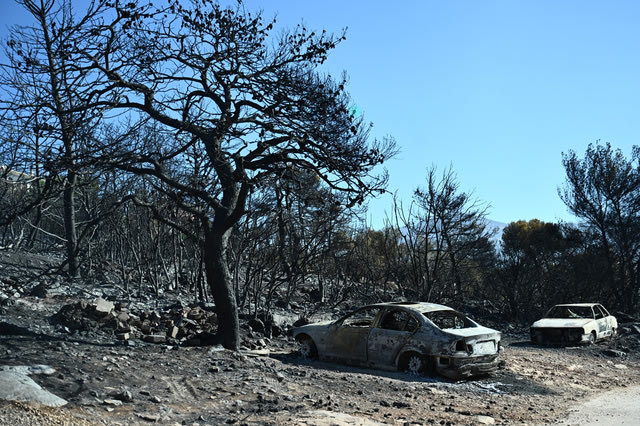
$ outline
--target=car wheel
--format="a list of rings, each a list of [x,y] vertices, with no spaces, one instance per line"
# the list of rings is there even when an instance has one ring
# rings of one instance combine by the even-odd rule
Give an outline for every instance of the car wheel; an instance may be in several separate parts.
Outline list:
[[[596,343],[596,334],[595,332],[591,332],[589,336],[589,344],[593,345],[594,344]]]
[[[612,332],[611,336],[612,338],[617,336],[617,330],[616,328],[612,328]]]
[[[420,374],[424,371],[426,366],[426,362],[424,357],[416,353],[409,354],[407,361],[407,369],[409,373],[416,375]]]
[[[318,356],[317,352],[317,348],[313,340],[307,335],[298,337],[298,342],[300,354],[302,358],[307,359],[314,359]]]

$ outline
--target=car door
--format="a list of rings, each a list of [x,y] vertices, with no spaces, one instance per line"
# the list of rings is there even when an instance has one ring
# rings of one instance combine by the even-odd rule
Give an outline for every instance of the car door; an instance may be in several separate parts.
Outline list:
[[[326,356],[341,360],[348,363],[363,364],[367,362],[367,342],[375,320],[379,313],[381,308],[377,307],[366,307],[355,311],[351,314],[344,317],[333,325],[327,334],[327,345]]]
[[[367,347],[368,357],[368,364],[373,366],[390,367],[395,365],[395,359],[402,347],[404,347],[411,337],[420,326],[418,320],[409,312],[405,310],[396,308],[391,308],[382,313],[381,319],[376,327],[372,329],[369,338]]]
[[[607,336],[611,335],[612,331],[612,326],[610,316],[606,310],[599,305],[595,305],[594,308],[598,326],[598,332],[599,336]]]

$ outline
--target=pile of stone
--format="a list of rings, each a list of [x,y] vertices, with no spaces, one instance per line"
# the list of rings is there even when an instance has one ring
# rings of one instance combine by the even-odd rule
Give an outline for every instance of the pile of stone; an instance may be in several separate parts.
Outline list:
[[[19,286],[18,282],[14,279],[10,277],[0,278],[0,306],[10,305],[13,303],[13,299],[21,297],[24,292],[23,288]]]
[[[80,301],[63,306],[52,318],[53,323],[58,325],[60,330],[68,333],[85,332],[106,332],[112,334],[119,340],[127,342],[133,339],[140,339],[147,342],[156,343],[187,344],[193,345],[208,344],[217,327],[217,321],[216,314],[199,306],[183,306],[179,303],[165,309],[160,312],[147,310],[133,312],[123,303],[115,303],[98,297],[92,302]]]

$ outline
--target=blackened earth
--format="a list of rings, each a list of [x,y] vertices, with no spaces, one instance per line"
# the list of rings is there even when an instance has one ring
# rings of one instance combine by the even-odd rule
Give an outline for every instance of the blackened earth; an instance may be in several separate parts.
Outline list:
[[[455,382],[437,377],[414,376],[403,372],[386,372],[301,359],[287,331],[289,323],[273,324],[278,332],[260,330],[260,324],[242,321],[242,351],[234,352],[208,345],[206,339],[215,329],[215,316],[208,307],[174,301],[160,306],[154,301],[114,304],[111,316],[96,308],[99,296],[61,286],[59,291],[34,291],[39,281],[14,275],[19,265],[5,265],[0,275],[0,365],[48,365],[57,370],[55,374],[31,376],[44,388],[69,402],[59,409],[5,401],[0,403],[0,424],[174,424],[178,425],[209,424],[344,425],[369,424],[547,424],[561,420],[572,407],[599,393],[640,383],[640,328],[633,322],[623,323],[617,338],[590,346],[568,347],[543,347],[530,344],[522,328],[503,326],[503,366],[498,373],[475,380]]]

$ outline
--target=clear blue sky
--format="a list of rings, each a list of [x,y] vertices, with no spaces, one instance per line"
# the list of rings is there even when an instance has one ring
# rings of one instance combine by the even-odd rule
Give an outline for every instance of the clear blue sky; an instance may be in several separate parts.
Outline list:
[[[489,218],[502,222],[536,218],[546,221],[575,221],[557,195],[557,188],[565,182],[560,153],[573,149],[582,156],[587,145],[597,140],[608,141],[630,158],[632,145],[640,143],[640,2],[632,1],[434,1],[390,1],[327,0],[319,1],[247,0],[248,9],[262,9],[268,18],[277,13],[279,26],[291,26],[303,21],[308,27],[336,33],[348,26],[347,39],[332,53],[326,69],[337,76],[345,69],[350,77],[349,91],[368,121],[374,122],[373,137],[394,136],[402,152],[387,164],[391,176],[389,188],[408,203],[415,188],[424,185],[427,168],[434,163],[442,170],[452,164],[463,190],[473,192],[477,198],[492,205]],[[371,203],[370,220],[379,228],[386,212],[391,210],[391,197],[383,197]],[[7,24],[24,21],[9,8],[0,17],[1,34],[5,37]]]

